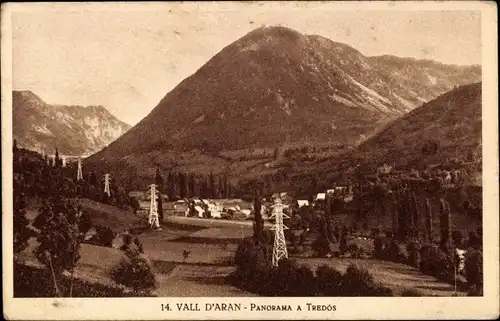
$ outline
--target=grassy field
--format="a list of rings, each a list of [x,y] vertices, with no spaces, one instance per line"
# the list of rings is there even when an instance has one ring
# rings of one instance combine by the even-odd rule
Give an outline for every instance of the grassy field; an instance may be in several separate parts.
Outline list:
[[[156,242],[151,242],[146,239],[144,244],[146,253],[152,262],[156,277],[158,287],[153,293],[158,296],[253,296],[251,294],[225,283],[225,277],[234,271],[234,267],[214,264],[213,259],[218,256],[213,254],[216,248],[195,246],[191,248],[192,256],[183,263],[181,250],[185,247],[175,243],[166,243],[157,251],[152,250],[152,246]],[[74,273],[75,277],[87,281],[109,285],[113,284],[108,272],[125,256],[122,251],[111,248],[82,244],[80,252],[81,258],[77,263]],[[29,246],[20,257],[30,266],[42,267],[32,252],[38,244],[35,239],[30,239]],[[167,261],[167,259],[178,259],[178,262]],[[201,253],[212,253],[205,257]],[[225,253],[230,254],[231,250]]]
[[[93,201],[89,199],[80,199],[84,210],[90,214],[93,225],[102,225],[110,227],[114,232],[120,232],[125,231],[130,228],[135,227],[142,225],[141,218],[137,216],[130,212],[125,211],[113,206]]]
[[[314,270],[321,265],[325,264],[338,270],[344,272],[350,264],[355,264],[368,270],[373,276],[375,280],[393,289],[395,295],[400,295],[404,289],[414,289],[419,291],[426,296],[451,296],[454,291],[454,287],[446,283],[442,282],[431,276],[425,275],[408,265],[370,259],[326,258],[296,258],[297,262],[309,266]],[[459,293],[459,295],[464,296],[464,293]]]

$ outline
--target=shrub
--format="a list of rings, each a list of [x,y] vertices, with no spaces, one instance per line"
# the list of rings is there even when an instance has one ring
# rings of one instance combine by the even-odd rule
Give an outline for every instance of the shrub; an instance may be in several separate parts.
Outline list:
[[[320,234],[316,240],[312,243],[312,248],[315,253],[318,257],[325,257],[329,252],[330,254],[330,244],[326,236]]]
[[[298,266],[295,261],[288,259],[284,259],[279,262],[279,267],[271,269],[272,274],[271,282],[267,284],[271,285],[274,290],[272,295],[279,296],[313,296],[316,292],[314,275],[310,268],[303,266]]]
[[[427,244],[422,247],[420,251],[421,258],[420,267],[420,271],[425,274],[433,276],[441,280],[448,281],[453,280],[454,270],[453,259],[434,245],[429,245]]]
[[[91,238],[90,243],[101,246],[108,247],[112,247],[114,238],[115,238],[116,234],[109,227],[100,225],[96,225],[98,226],[95,226],[96,233],[92,239]]]
[[[341,295],[340,286],[342,282],[342,275],[339,271],[332,268],[326,265],[322,265],[317,268],[316,272],[318,288],[319,295],[328,296],[337,296]]]
[[[111,278],[117,283],[133,289],[134,292],[140,294],[147,294],[156,287],[156,282],[154,273],[150,264],[146,257],[136,251],[126,251],[127,257],[123,259],[114,267],[112,269],[110,273]]]
[[[360,268],[352,264],[347,268],[345,275],[344,273],[343,277],[342,282],[340,289],[342,296],[392,296],[392,290],[380,284],[375,282],[372,275],[364,268]]]
[[[419,268],[420,261],[419,244],[414,241],[410,241],[407,245],[408,259],[407,264],[414,267]]]
[[[407,262],[407,257],[405,252],[398,242],[394,240],[391,240],[384,248],[382,252],[382,259],[385,260],[398,263],[403,263]]]
[[[483,263],[482,252],[478,250],[473,250],[466,254],[464,270],[465,270],[465,274],[470,291],[470,295],[481,296],[483,292]]]
[[[379,236],[374,239],[374,257],[378,259],[382,258],[383,254],[384,245],[384,241],[382,237]]]

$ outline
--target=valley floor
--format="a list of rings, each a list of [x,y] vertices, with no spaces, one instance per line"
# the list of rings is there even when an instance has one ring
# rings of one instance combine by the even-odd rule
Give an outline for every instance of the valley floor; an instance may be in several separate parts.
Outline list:
[[[235,268],[232,258],[240,240],[253,234],[251,222],[237,222],[189,218],[169,218],[162,230],[156,231],[147,230],[138,236],[144,247],[144,251],[151,261],[155,270],[158,286],[154,294],[161,296],[253,296],[255,295],[228,284],[225,279]],[[308,265],[314,270],[324,263],[341,271],[346,269],[349,264],[353,263],[364,267],[373,275],[374,279],[392,288],[397,296],[404,289],[413,288],[428,296],[451,296],[454,291],[453,286],[426,275],[407,265],[369,259],[335,258],[296,258],[298,263]],[[110,269],[124,257],[124,253],[118,249],[82,244],[80,253],[81,257],[76,266],[75,275],[84,280],[106,284],[113,283],[108,275]],[[130,214],[114,208],[112,212],[105,213],[121,227],[122,232],[134,222]],[[33,237],[21,258],[29,265],[40,266],[34,255],[33,250],[37,244]],[[183,229],[176,227],[173,223],[185,225],[197,225],[198,228]],[[86,204],[95,208],[96,204]],[[92,216],[100,216],[96,211]]]

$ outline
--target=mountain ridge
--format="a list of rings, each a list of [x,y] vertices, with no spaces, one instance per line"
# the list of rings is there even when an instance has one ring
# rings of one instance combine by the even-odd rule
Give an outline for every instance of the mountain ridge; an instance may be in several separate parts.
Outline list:
[[[318,119],[322,132],[307,138],[325,140],[325,136],[339,134],[329,128],[325,118],[348,118],[357,115],[359,126],[373,127],[374,123],[384,118],[401,115],[440,93],[469,80],[445,81],[436,85],[437,90],[424,90],[411,94],[395,86],[391,88],[389,82],[397,82],[394,76],[383,74],[382,79],[373,71],[382,72],[386,66],[370,66],[370,59],[348,45],[336,43],[322,36],[308,36],[284,27],[266,27],[256,29],[224,48],[193,74],[185,79],[169,92],[149,114],[120,139],[127,148],[116,148],[112,145],[108,149],[123,155],[134,148],[147,151],[144,146],[150,144],[160,148],[202,148],[208,145],[213,148],[236,149],[243,145],[256,145],[255,135],[244,139],[237,139],[242,132],[249,132],[249,126],[232,114],[232,120],[245,129],[229,131],[232,127],[220,120],[237,109],[244,115],[253,117],[255,121],[267,122],[254,113],[257,111],[266,112],[279,117],[283,129],[278,136],[260,129],[261,135],[265,141],[262,145],[282,144],[282,137],[289,141],[297,140],[302,136],[292,129],[300,121],[288,121],[294,117],[289,115],[308,105],[312,113],[331,113],[329,117]],[[175,119],[179,126],[158,127],[154,135],[145,133],[158,122],[154,119]],[[228,131],[218,136],[206,128],[199,128],[208,123]],[[414,85],[413,75],[407,75],[402,81]],[[289,117],[277,116],[275,107],[280,108]],[[476,70],[476,74],[464,77],[474,80],[479,77],[480,71]],[[316,131],[317,123],[300,132]],[[340,105],[345,108],[338,112],[333,112],[332,107]],[[141,133],[142,139],[131,138],[135,133]],[[267,126],[277,119],[269,118]],[[354,131],[355,136],[365,130]],[[329,105],[329,109],[319,105]]]
[[[68,155],[84,155],[93,153],[99,150],[121,135],[129,129],[129,125],[119,120],[104,107],[99,105],[82,106],[72,105],[48,104],[30,90],[12,91],[13,105],[13,137],[21,147],[51,154],[58,148],[59,152]]]
[[[166,94],[149,114],[122,136],[99,152],[88,158],[90,164],[106,166],[106,170],[113,171],[113,166],[126,167],[135,172],[147,173],[157,166],[170,169],[185,166],[189,160],[180,161],[176,155],[193,151],[205,155],[216,155],[231,150],[277,148],[290,145],[342,144],[352,146],[361,141],[384,123],[401,116],[457,86],[481,80],[481,68],[459,67],[401,59],[366,57],[356,49],[321,36],[308,36],[284,27],[269,27],[255,29],[222,49],[195,72]],[[208,166],[215,171],[226,170],[229,164],[212,158],[197,161],[196,167]]]

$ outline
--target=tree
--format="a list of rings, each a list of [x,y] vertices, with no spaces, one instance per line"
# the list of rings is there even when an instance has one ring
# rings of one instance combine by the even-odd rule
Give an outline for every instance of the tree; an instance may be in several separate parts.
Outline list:
[[[464,270],[466,277],[470,290],[471,295],[476,295],[480,296],[483,292],[483,263],[482,252],[477,250],[473,250],[466,254]]]
[[[187,180],[187,176],[186,173],[181,172],[180,174],[179,172],[179,180],[180,196],[181,198],[185,198],[189,197],[189,188]]]
[[[161,175],[158,167],[157,166],[155,178],[155,183],[158,188],[159,196],[158,194],[157,206],[157,210],[159,218],[160,224],[164,223],[163,222],[163,205],[162,207],[163,199],[162,195],[163,189],[163,179]]]
[[[188,180],[188,194],[187,192],[188,197],[193,197],[198,196],[195,194],[196,190],[196,186],[195,175],[191,173],[189,173],[187,178]]]
[[[20,253],[26,248],[28,244],[28,240],[30,236],[30,232],[28,228],[29,222],[26,217],[26,213],[25,209],[26,205],[24,195],[19,189],[19,183],[16,184],[17,180],[14,180],[13,211],[14,209],[13,222],[13,239],[14,253],[15,259],[19,253]]]
[[[217,188],[215,182],[214,174],[211,172],[209,176],[209,182],[208,184],[210,192],[210,197],[213,198],[217,197]]]
[[[440,241],[441,249],[445,252],[449,251],[451,247],[451,243],[452,239],[451,234],[451,215],[449,203],[442,198],[440,200],[440,228],[441,236]]]
[[[170,200],[173,200],[176,196],[177,195],[176,180],[175,174],[173,172],[169,171],[168,173],[167,180],[167,193]]]
[[[226,198],[230,197],[231,192],[231,188],[229,180],[228,175],[226,172],[224,175],[224,198]]]
[[[75,200],[62,197],[57,193],[43,203],[38,216],[37,216],[33,225],[40,230],[37,240],[39,244],[35,251],[36,256],[39,261],[51,270],[55,289],[57,293],[61,296],[58,286],[58,280],[64,271],[71,270],[71,284],[74,267],[80,257],[79,252],[80,244],[83,238],[83,233],[81,232],[79,222],[82,214],[81,207]],[[72,296],[72,284],[69,295]]]
[[[58,148],[56,146],[55,154],[55,158],[54,163],[55,161],[55,166],[56,168],[60,168],[62,165],[62,161],[59,156]]]
[[[256,189],[254,189],[254,217],[255,221],[254,230],[254,239],[257,245],[258,244],[262,241],[262,239],[263,228],[264,224],[262,219],[261,208],[261,201],[259,191]]]
[[[134,292],[139,295],[148,295],[156,286],[156,281],[154,272],[148,259],[139,251],[132,250],[130,251],[126,251],[126,258],[123,259],[111,270],[110,275],[113,280],[117,283],[133,289]]]
[[[325,218],[321,218],[320,223],[319,232],[320,232],[316,240],[313,242],[312,247],[313,249],[319,257],[323,257],[330,253],[330,243],[328,239],[328,237],[327,222]],[[341,239],[342,241],[342,236]]]
[[[97,177],[95,171],[92,171],[90,177],[90,184],[96,187],[97,187],[98,183],[97,182]]]
[[[345,227],[344,228],[341,234],[339,243],[339,250],[341,255],[343,255],[347,250],[347,231]]]
[[[426,242],[432,242],[433,238],[432,219],[433,219],[431,201],[427,198],[426,197],[425,210],[425,238]]]
[[[219,175],[218,178],[218,182],[219,190],[218,197],[220,198],[224,198],[225,194],[225,189],[223,176]]]

